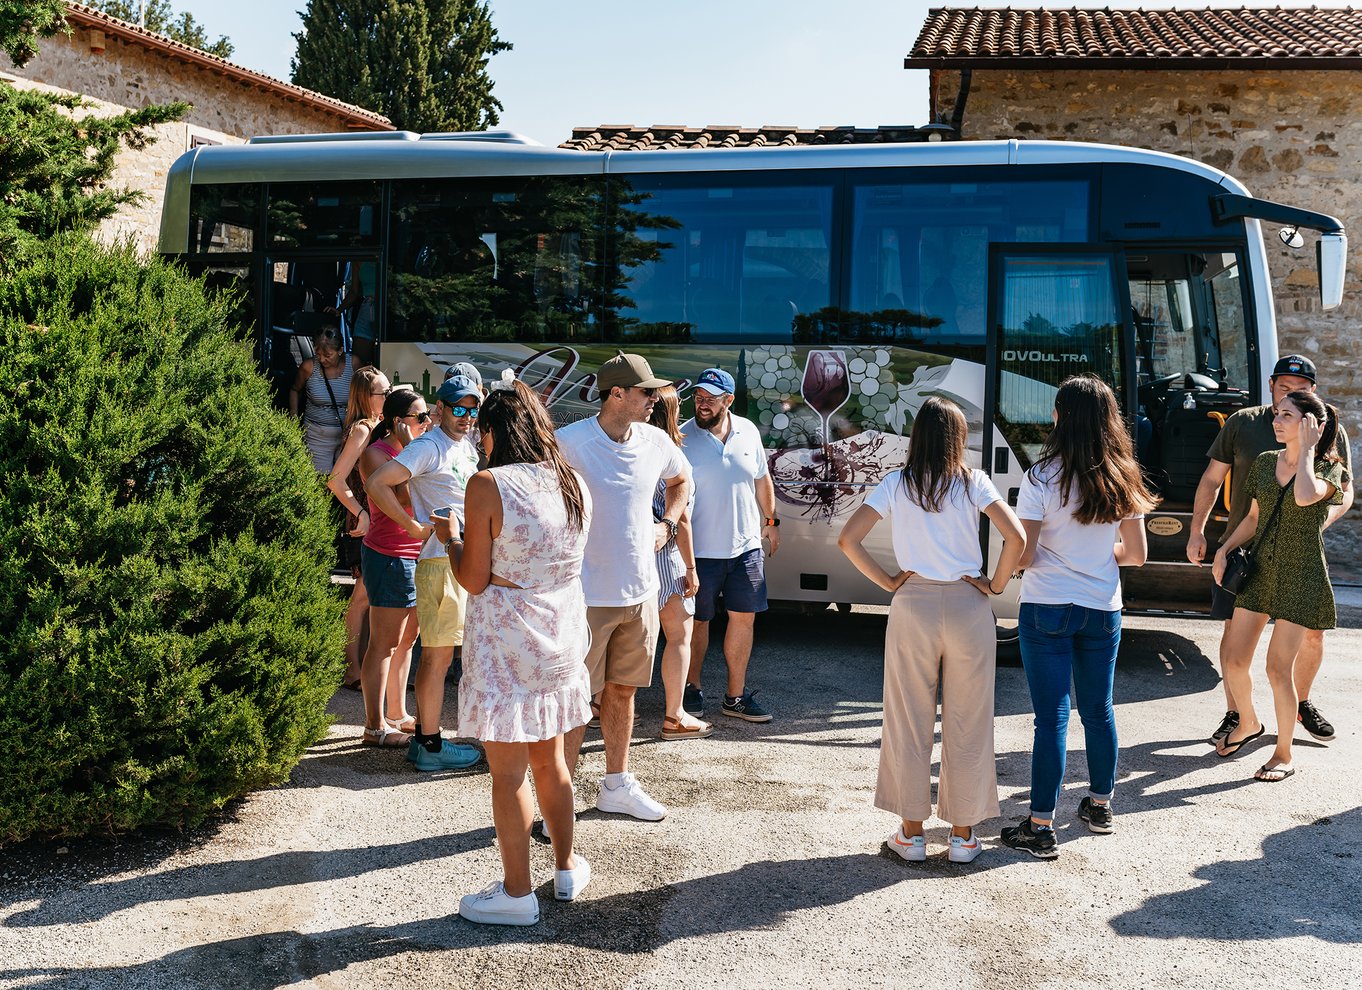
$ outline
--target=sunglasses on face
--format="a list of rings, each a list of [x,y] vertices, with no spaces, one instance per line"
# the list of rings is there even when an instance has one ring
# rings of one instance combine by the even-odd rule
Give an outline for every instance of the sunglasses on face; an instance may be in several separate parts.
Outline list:
[[[427,424],[431,419],[431,414],[427,411],[410,414],[398,417],[400,419],[406,419],[415,418],[419,424]]]
[[[658,393],[658,389],[652,388],[630,387],[634,390],[639,391],[646,397],[651,398],[656,398]]]
[[[457,405],[449,407],[452,415],[456,418],[462,418],[466,416],[473,419],[477,419],[479,415],[479,407],[466,407]]]

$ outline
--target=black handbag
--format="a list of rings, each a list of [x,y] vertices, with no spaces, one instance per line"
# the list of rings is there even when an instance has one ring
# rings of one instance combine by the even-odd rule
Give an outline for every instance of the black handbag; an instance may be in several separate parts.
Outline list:
[[[1220,585],[1223,591],[1234,596],[1238,595],[1256,570],[1257,564],[1256,556],[1259,544],[1265,539],[1276,518],[1286,494],[1287,486],[1282,490],[1260,538],[1250,547],[1237,547],[1227,553],[1225,566]]]

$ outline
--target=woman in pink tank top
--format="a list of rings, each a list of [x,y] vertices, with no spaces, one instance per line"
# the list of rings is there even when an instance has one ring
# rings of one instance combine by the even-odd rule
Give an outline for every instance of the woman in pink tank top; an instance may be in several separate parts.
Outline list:
[[[365,707],[364,745],[407,746],[415,723],[405,712],[405,671],[409,668],[411,650],[418,632],[415,610],[415,568],[422,541],[412,539],[400,525],[376,507],[363,540],[361,576],[369,599],[370,638],[361,673]],[[430,426],[431,418],[424,399],[412,389],[398,388],[385,398],[382,418],[374,428],[369,445],[360,458],[359,471],[364,481]],[[398,499],[405,513],[413,513],[405,483],[397,488]],[[384,718],[386,686],[388,696],[385,703],[400,711],[398,720]],[[389,685],[390,672],[395,665],[403,674],[401,682]]]

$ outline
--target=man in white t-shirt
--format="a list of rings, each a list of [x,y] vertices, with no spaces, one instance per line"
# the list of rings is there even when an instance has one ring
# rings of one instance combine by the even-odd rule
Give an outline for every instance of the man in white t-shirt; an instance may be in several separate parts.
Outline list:
[[[421,651],[415,686],[418,722],[407,756],[421,770],[463,769],[481,758],[476,748],[449,742],[441,734],[446,678],[456,647],[462,646],[466,595],[453,576],[444,545],[436,538],[431,520],[432,512],[449,506],[453,529],[461,532],[466,484],[478,468],[478,451],[468,439],[470,428],[476,421],[482,396],[478,384],[466,376],[449,377],[437,391],[438,425],[413,441],[369,478],[365,489],[372,502],[415,538],[423,540],[415,575]],[[406,482],[414,515],[408,516],[398,501],[395,488]]]
[[[568,463],[583,476],[592,498],[593,518],[586,545],[581,574],[592,641],[586,659],[594,695],[598,694],[607,770],[598,792],[597,809],[655,821],[666,816],[666,808],[646,794],[628,769],[628,749],[632,734],[635,692],[650,684],[659,626],[656,551],[675,536],[691,491],[685,459],[664,432],[647,424],[659,389],[671,383],[655,377],[643,356],[621,352],[600,366],[596,382],[602,408],[598,415],[557,430],[559,446]],[[568,765],[575,770],[585,726],[566,734],[564,748]],[[659,479],[666,481],[663,520],[655,522],[651,506]]]
[[[775,515],[775,493],[758,427],[746,418],[731,413],[735,384],[731,374],[713,367],[700,373],[694,394],[696,416],[682,426],[683,449],[690,464],[696,492],[691,528],[699,580],[690,664],[683,706],[691,715],[702,716],[701,671],[719,595],[723,595],[728,618],[723,647],[728,669],[727,689],[721,709],[723,714],[753,722],[769,722],[772,717],[747,688],[745,678],[752,648],[755,613],[767,610],[767,597],[762,542],[765,537],[773,556],[779,545],[779,520]]]

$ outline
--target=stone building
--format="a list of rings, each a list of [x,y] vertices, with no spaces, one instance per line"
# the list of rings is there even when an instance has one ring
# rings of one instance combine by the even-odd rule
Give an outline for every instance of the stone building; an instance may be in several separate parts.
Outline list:
[[[112,238],[131,237],[146,250],[155,248],[166,171],[180,154],[197,145],[241,142],[254,135],[393,129],[384,116],[258,73],[79,4],[68,4],[67,22],[72,34],[58,34],[41,42],[39,55],[19,69],[0,52],[0,79],[18,87],[82,95],[92,104],[92,112],[110,115],[155,104],[183,100],[193,105],[183,120],[155,127],[157,141],[140,151],[125,148],[119,156],[111,182],[117,186],[142,190],[148,195],[139,205],[127,207],[103,226],[101,235]]]
[[[1174,153],[1203,161],[1238,177],[1255,196],[1337,216],[1349,227],[1362,212],[1362,9],[1200,9],[1196,10],[944,9],[931,10],[904,67],[929,70],[933,119],[952,123],[962,139],[1067,139],[1120,144]],[[1362,259],[1355,234],[1342,307],[1321,312],[1313,250],[1290,250],[1264,225],[1282,352],[1306,353],[1318,364],[1322,391],[1339,407],[1351,438],[1355,463],[1362,457],[1362,374],[1354,341],[1362,306]],[[1362,523],[1356,510],[1328,534],[1338,562],[1355,561],[1362,546]]]

